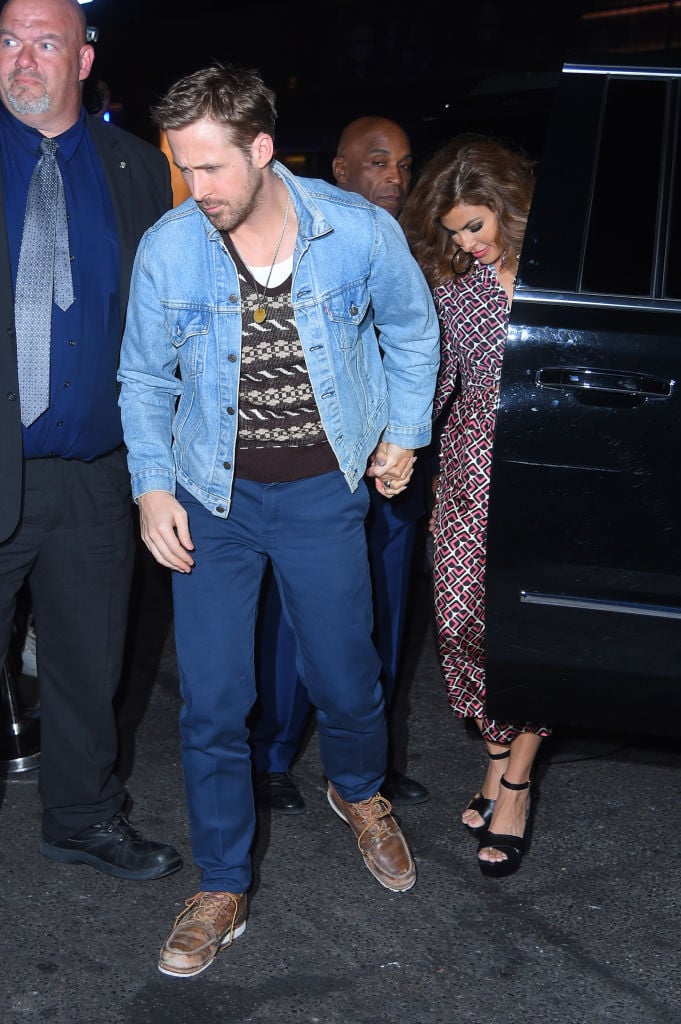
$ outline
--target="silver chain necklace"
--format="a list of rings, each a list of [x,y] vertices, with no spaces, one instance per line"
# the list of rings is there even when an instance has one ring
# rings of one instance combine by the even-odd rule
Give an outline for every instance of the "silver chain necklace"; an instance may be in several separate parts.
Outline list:
[[[232,243],[244,266],[250,275],[256,292],[256,303],[253,313],[253,321],[257,324],[262,324],[265,320],[267,316],[267,308],[265,304],[265,297],[277,258],[285,233],[288,220],[290,205],[290,192],[287,197],[287,201],[282,228],[275,250],[273,258],[269,270],[266,282],[263,289],[262,296],[260,295],[259,284],[250,268],[246,263],[233,240],[231,238]]]

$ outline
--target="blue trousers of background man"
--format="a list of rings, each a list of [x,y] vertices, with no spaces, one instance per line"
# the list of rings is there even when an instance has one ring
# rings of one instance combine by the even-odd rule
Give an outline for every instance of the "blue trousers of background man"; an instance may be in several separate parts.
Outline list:
[[[393,704],[406,617],[415,540],[418,523],[425,513],[424,468],[417,462],[417,470],[407,491],[395,499],[387,500],[376,491],[374,480],[368,483],[370,505],[366,528],[373,593],[374,641],[382,666],[381,676],[388,715]],[[311,712],[311,706],[301,676],[294,635],[282,611],[275,580],[268,575],[263,593],[257,643],[259,703],[252,738],[253,761],[256,774],[287,772],[299,750]]]
[[[177,496],[188,513],[196,563],[190,574],[173,573],[175,636],[183,706],[180,715],[181,746],[194,859],[201,870],[202,890],[244,892],[251,883],[250,849],[254,835],[255,817],[247,717],[256,698],[254,670],[254,638],[261,580],[269,558],[285,612],[293,631],[306,690],[317,711],[320,752],[324,773],[346,801],[369,799],[380,787],[386,770],[387,740],[379,661],[371,639],[372,621],[371,593],[364,524],[369,499],[364,483],[352,494],[339,471],[291,483],[267,484],[236,480],[228,519],[213,516],[181,487]]]

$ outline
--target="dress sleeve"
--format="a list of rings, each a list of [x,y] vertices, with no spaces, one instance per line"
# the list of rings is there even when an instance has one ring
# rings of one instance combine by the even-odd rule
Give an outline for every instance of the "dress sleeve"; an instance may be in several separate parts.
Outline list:
[[[434,400],[433,414],[436,418],[448,404],[456,388],[459,366],[458,349],[456,345],[455,305],[449,288],[442,286],[434,291],[434,300],[440,327],[440,364]]]

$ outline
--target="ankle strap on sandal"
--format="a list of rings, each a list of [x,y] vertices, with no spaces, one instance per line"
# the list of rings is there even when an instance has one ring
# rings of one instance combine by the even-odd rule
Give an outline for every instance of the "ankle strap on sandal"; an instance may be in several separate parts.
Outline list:
[[[496,753],[492,753],[488,751],[488,758],[491,760],[498,760],[505,759],[510,757],[510,748],[509,748],[501,752]]]
[[[510,790],[517,791],[522,791],[528,789],[530,786],[530,780],[522,783],[517,784],[509,782],[502,776],[500,781],[501,785]]]

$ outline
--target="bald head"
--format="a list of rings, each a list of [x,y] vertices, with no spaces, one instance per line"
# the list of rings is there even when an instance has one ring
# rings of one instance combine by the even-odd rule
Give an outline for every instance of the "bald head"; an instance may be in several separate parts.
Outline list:
[[[332,163],[333,174],[337,184],[344,190],[357,192],[396,217],[400,214],[410,188],[412,159],[409,140],[403,129],[395,121],[377,116],[364,116],[353,121],[345,127],[339,140],[337,154]]]
[[[86,20],[80,5],[74,0],[8,0],[0,11],[0,100],[18,119],[49,137],[61,134],[78,120],[82,99],[82,83],[89,74],[94,58],[93,48],[86,42]]]
[[[84,44],[86,40],[87,24],[87,19],[82,7],[77,0],[38,0],[28,3],[17,3],[17,0],[6,0],[6,2],[0,5],[0,18],[3,18],[10,8],[17,7],[23,11],[30,13],[32,9],[41,12],[51,9],[61,9],[65,17],[72,19],[80,42]]]

